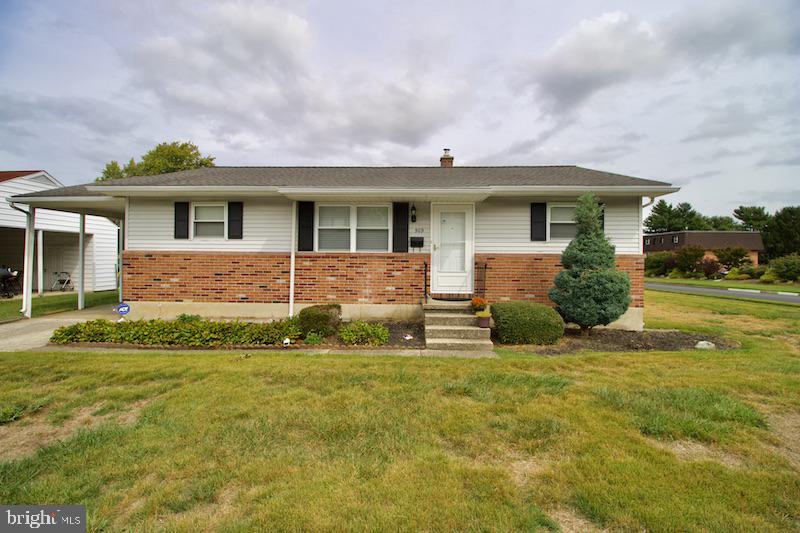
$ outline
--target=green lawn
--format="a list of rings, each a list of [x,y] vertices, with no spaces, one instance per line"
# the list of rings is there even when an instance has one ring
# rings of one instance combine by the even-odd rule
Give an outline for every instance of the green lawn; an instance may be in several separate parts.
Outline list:
[[[776,283],[774,284],[760,283],[755,280],[736,281],[734,280],[714,280],[655,278],[645,278],[646,282],[701,286],[716,288],[731,288],[752,289],[773,292],[787,292],[800,293],[800,286],[796,283]]]
[[[77,309],[77,292],[69,292],[64,294],[38,296],[34,296],[33,301],[32,316],[39,316]],[[86,292],[85,297],[86,307],[117,303],[119,293],[115,290],[110,291]],[[0,300],[0,322],[20,317],[21,299]]]
[[[626,531],[798,531],[800,517],[800,308],[648,291],[647,325],[727,335],[741,342],[741,349],[724,352],[588,353],[547,358],[504,351],[499,359],[467,359],[300,355],[284,352],[167,353],[161,352],[104,353],[100,352],[0,353],[0,501],[6,503],[86,503],[90,530],[125,531],[365,531],[520,531],[605,528]],[[67,440],[35,449],[54,434]]]

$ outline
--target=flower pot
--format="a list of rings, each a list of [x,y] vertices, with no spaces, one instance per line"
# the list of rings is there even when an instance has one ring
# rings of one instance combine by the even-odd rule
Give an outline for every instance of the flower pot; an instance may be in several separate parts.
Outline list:
[[[490,317],[486,317],[480,316],[478,318],[478,326],[482,328],[489,328],[490,326]]]

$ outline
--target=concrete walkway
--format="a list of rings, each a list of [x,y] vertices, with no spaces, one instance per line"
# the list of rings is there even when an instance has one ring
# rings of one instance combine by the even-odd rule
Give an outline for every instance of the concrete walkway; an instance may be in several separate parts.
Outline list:
[[[79,322],[102,318],[115,321],[118,317],[111,305],[102,305],[78,311],[70,311],[0,324],[0,351],[17,351],[34,349],[46,346],[54,330],[62,326],[69,325]]]
[[[734,289],[705,287],[688,285],[671,284],[652,282],[645,282],[645,288],[651,290],[718,297],[744,299],[766,302],[776,302],[796,304],[800,304],[800,297],[796,294],[764,292],[753,290],[732,288]]]

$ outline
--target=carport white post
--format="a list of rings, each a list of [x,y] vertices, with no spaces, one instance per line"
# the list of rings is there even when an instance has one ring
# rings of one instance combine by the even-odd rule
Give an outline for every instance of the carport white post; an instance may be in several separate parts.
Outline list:
[[[36,255],[37,287],[37,294],[41,296],[44,291],[44,278],[43,255],[43,230],[36,230]]]
[[[86,216],[85,212],[81,212],[79,220],[79,270],[78,293],[78,309],[80,310],[84,309],[85,305],[85,242]]]
[[[26,317],[30,318],[32,309],[32,293],[34,262],[35,215],[35,208],[29,206],[26,216],[26,221],[24,251],[23,276],[23,293],[21,313]]]

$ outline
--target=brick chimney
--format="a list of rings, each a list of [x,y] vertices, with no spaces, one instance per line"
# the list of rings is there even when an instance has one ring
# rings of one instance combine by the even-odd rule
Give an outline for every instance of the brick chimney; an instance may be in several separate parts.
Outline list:
[[[450,153],[450,148],[444,148],[444,152],[440,159],[440,166],[444,168],[449,168],[453,167],[454,157]]]

